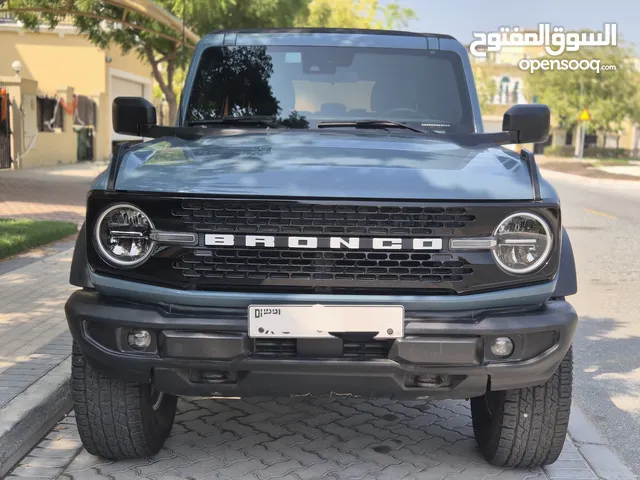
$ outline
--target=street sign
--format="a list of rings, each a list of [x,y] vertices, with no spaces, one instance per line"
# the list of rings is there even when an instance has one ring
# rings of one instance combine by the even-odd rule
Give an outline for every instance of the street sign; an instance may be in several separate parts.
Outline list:
[[[583,108],[583,109],[578,117],[580,121],[589,121],[591,120],[591,116],[587,108]]]

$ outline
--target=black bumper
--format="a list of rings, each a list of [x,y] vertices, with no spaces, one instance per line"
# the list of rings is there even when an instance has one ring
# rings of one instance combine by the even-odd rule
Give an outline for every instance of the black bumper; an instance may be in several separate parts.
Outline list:
[[[405,338],[391,342],[348,343],[339,339],[263,343],[247,337],[246,309],[190,309],[165,306],[156,307],[119,301],[86,290],[76,292],[69,298],[65,308],[70,329],[75,340],[93,367],[113,377],[142,382],[154,381],[159,390],[180,395],[277,396],[296,394],[350,394],[398,398],[432,397],[437,398],[466,398],[482,395],[487,389],[502,390],[544,383],[553,373],[570,347],[577,322],[577,316],[571,305],[564,301],[555,300],[534,308],[448,314],[433,312],[405,312]],[[126,337],[132,327],[152,331],[152,345],[144,352],[136,352],[127,345]],[[508,360],[500,360],[492,355],[489,346],[496,336],[508,336],[515,342],[515,351]]]

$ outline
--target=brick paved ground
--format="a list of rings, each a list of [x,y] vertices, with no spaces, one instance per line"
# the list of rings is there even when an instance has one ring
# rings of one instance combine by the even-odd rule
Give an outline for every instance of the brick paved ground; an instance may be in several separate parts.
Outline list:
[[[2,408],[12,400],[26,390],[30,386],[66,359],[70,354],[70,347],[72,340],[69,332],[64,332],[49,343],[40,348],[30,355],[24,356],[15,361],[15,365],[5,369],[0,375],[0,408]]]
[[[68,284],[68,280],[72,251],[67,249],[61,253],[45,256],[42,260],[34,261],[20,268],[0,269],[0,404],[14,391],[16,382],[9,386],[1,379],[11,376],[17,376],[21,372],[40,370],[34,366],[53,362],[58,357],[47,350],[37,351],[67,330],[63,309],[64,302],[74,288]],[[87,190],[92,180],[104,167],[93,164],[53,169],[40,169],[20,171],[0,171],[0,216],[11,216],[17,218],[61,219],[81,223],[84,213],[84,204]],[[10,368],[6,376],[2,374]]]
[[[68,279],[72,250],[67,250],[0,276],[0,408],[57,365],[70,354],[70,341],[63,309],[64,303],[74,288],[68,284]]]
[[[46,418],[38,417],[38,412],[48,412],[48,405],[64,407],[56,398],[47,398],[55,391],[48,388],[48,374],[71,354],[71,341],[64,314],[64,303],[74,288],[68,283],[68,279],[72,250],[68,248],[66,250],[8,271],[0,268],[0,451],[3,459],[9,461],[5,455],[9,452],[18,452],[23,448],[27,448],[40,438],[28,436],[37,434],[38,428],[49,428],[51,423],[45,426]],[[30,388],[37,383],[41,388]],[[28,425],[33,412],[33,423]],[[65,413],[56,409],[56,414]],[[7,467],[0,465],[0,471]],[[55,422],[59,416],[49,421]]]
[[[79,480],[100,479],[262,479],[392,479],[528,479],[541,478],[596,479],[570,440],[566,443],[561,459],[552,466],[544,469],[511,470],[493,467],[484,462],[477,450],[473,439],[468,406],[465,401],[403,402],[335,397],[314,399],[308,398],[229,400],[195,399],[179,402],[179,410],[173,430],[163,450],[155,458],[120,462],[111,462],[92,456],[82,449],[72,416],[62,421],[14,470],[7,480],[20,480],[20,476]]]
[[[62,167],[50,169],[39,169],[19,171],[0,171],[0,217],[25,218],[71,221],[80,224],[84,218],[86,194],[93,179],[104,169],[104,165],[87,164],[68,167]]]
[[[7,369],[17,364],[29,362],[36,351],[67,330],[63,309],[64,303],[74,288],[67,282],[73,250],[67,250],[0,276],[0,350],[0,376]]]
[[[71,342],[64,316],[63,305],[73,288],[68,284],[72,242],[58,242],[53,246],[44,246],[0,263],[0,459],[0,463],[18,460],[13,457],[39,440],[38,430],[47,428],[56,421],[65,405],[64,398],[57,395],[56,385],[61,385],[57,367],[70,355]],[[86,194],[93,178],[105,167],[91,164],[57,168],[10,171],[0,171],[0,217],[66,220],[81,223],[84,216]],[[6,471],[7,465],[0,465],[0,471]],[[43,415],[56,415],[47,420]]]

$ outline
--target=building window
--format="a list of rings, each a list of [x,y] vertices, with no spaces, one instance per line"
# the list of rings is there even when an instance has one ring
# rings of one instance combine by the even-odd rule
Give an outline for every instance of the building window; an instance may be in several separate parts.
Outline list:
[[[64,126],[64,121],[63,108],[58,103],[57,98],[37,97],[37,124],[39,132],[51,132],[57,130],[63,130]]]
[[[573,130],[568,130],[566,134],[565,140],[565,144],[566,146],[570,146],[573,145]]]
[[[619,148],[619,136],[615,134],[606,134],[604,138],[604,148],[616,149]]]
[[[591,146],[596,147],[598,142],[598,137],[595,133],[591,135],[587,134],[586,136],[585,134],[585,140],[584,144],[585,148]]]

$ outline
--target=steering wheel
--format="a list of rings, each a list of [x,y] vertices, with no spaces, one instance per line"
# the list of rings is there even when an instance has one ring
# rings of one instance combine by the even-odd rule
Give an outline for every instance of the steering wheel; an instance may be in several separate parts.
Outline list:
[[[395,113],[398,114],[408,114],[413,118],[422,118],[421,114],[415,110],[408,108],[394,108],[383,113],[386,115],[391,115]]]

